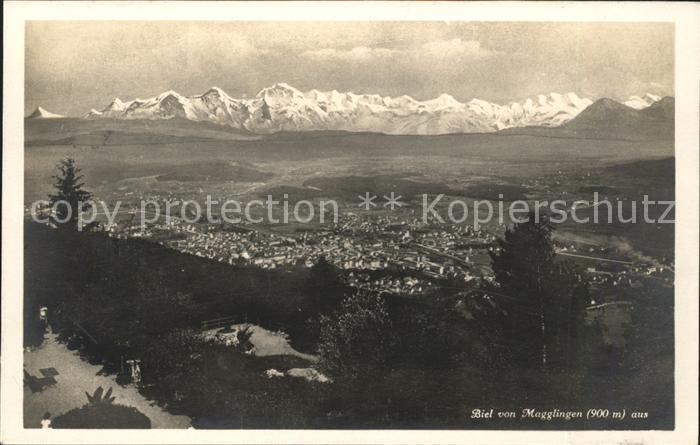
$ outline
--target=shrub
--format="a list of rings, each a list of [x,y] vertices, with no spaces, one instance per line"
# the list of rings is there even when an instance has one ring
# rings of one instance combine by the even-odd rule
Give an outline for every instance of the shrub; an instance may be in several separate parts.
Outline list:
[[[350,376],[355,376],[381,366],[385,362],[388,351],[392,342],[391,329],[391,322],[383,297],[361,291],[347,297],[342,301],[340,309],[331,316],[322,316],[320,320],[320,338],[318,349],[321,367],[326,371],[336,375],[344,374]]]
[[[112,392],[111,387],[103,396],[103,391],[100,386],[92,395],[86,393],[89,403],[79,408],[74,409],[56,417],[52,423],[52,428],[63,429],[94,429],[98,428],[111,429],[151,429],[151,422],[149,418],[135,408],[114,403],[115,397],[111,396]]]

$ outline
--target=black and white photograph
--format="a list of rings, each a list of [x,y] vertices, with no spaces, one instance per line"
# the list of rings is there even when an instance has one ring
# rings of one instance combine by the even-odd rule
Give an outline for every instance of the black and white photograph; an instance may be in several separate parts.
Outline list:
[[[679,313],[697,316],[697,88],[697,78],[682,106],[678,79],[689,54],[680,53],[678,25],[672,20],[561,20],[471,19],[464,13],[453,20],[410,19],[396,8],[397,20],[372,18],[369,4],[365,21],[267,17],[261,4],[258,19],[236,19],[236,4],[220,19],[152,17],[22,21],[22,54],[13,54],[21,77],[13,78],[23,106],[3,109],[19,122],[15,190],[22,208],[12,207],[13,232],[5,232],[8,212],[3,198],[3,359],[23,368],[14,382],[21,397],[11,411],[20,431],[39,430],[46,441],[55,430],[178,429],[190,434],[226,430],[275,430],[336,431],[351,442],[353,431],[465,431],[455,442],[470,442],[468,431],[607,431],[675,433],[690,426],[678,420],[698,410],[684,402],[698,383],[678,380],[679,363],[688,356],[697,378],[697,325],[679,327]],[[696,133],[684,144],[679,137],[679,118]],[[686,4],[693,21],[696,49],[698,5]],[[5,292],[10,261],[18,287]],[[17,338],[8,357],[7,334]],[[693,443],[688,435],[666,443]],[[517,443],[545,443],[522,437]],[[22,250],[8,252],[6,241]],[[18,309],[7,312],[10,297]]]

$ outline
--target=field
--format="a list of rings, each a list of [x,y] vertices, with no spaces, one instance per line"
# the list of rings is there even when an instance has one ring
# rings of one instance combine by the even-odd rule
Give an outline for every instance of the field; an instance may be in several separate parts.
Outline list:
[[[202,164],[209,165],[214,162],[250,162],[260,170],[275,175],[259,187],[275,185],[299,185],[316,177],[351,175],[364,176],[401,174],[452,185],[482,183],[495,179],[515,181],[554,173],[567,167],[576,166],[594,171],[615,163],[673,155],[673,141],[631,142],[627,141],[568,139],[520,135],[485,134],[430,136],[391,136],[359,133],[325,132],[298,134],[280,134],[255,138],[221,130],[215,133],[207,124],[200,131],[208,138],[196,137],[193,128],[182,129],[181,122],[162,121],[149,130],[147,141],[134,136],[137,129],[143,131],[144,121],[127,121],[138,128],[102,129],[98,126],[112,128],[112,122],[78,121],[68,119],[63,126],[54,121],[28,121],[25,128],[26,199],[34,199],[46,193],[54,164],[63,156],[73,156],[84,169],[86,182],[98,192],[111,190],[143,177],[163,175],[192,169],[198,175]]]

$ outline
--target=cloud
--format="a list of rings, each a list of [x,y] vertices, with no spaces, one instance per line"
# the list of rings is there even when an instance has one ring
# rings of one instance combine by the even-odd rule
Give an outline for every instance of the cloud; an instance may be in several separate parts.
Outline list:
[[[360,46],[347,50],[327,48],[302,52],[300,56],[319,61],[371,62],[384,59],[401,58],[411,58],[440,60],[457,59],[479,59],[504,53],[488,49],[481,46],[480,42],[473,40],[463,40],[459,38],[450,40],[435,40],[417,47],[396,49],[377,47]]]
[[[216,28],[212,29],[206,29],[201,27],[198,25],[186,28],[179,33],[175,44],[167,45],[164,49],[169,52],[176,50],[183,51],[189,54],[200,54],[206,57],[213,55],[217,57],[226,56],[253,56],[261,54],[265,54],[269,51],[254,44],[252,40],[244,34]]]
[[[475,59],[493,56],[494,55],[502,54],[502,52],[488,49],[482,47],[480,41],[470,40],[463,40],[459,37],[451,40],[438,40],[426,43],[421,47],[420,52],[423,56],[430,57],[453,58],[468,58]]]
[[[316,50],[303,52],[301,55],[305,57],[317,60],[336,60],[359,61],[371,61],[376,59],[392,57],[397,51],[379,47],[372,48],[364,46],[360,46],[347,50],[338,50],[331,48],[327,48]]]
[[[662,89],[666,89],[667,87],[667,85],[656,82],[651,82],[648,84],[652,87]]]

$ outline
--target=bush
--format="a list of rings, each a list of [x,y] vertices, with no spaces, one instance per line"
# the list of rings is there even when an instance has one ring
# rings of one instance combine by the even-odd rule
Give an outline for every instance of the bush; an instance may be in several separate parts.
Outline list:
[[[350,376],[356,376],[383,365],[390,350],[393,339],[391,332],[391,322],[384,299],[380,296],[360,291],[355,294],[348,296],[342,301],[340,309],[330,316],[321,316],[320,321],[320,340],[318,346],[321,367],[326,371],[336,376],[343,374]]]
[[[151,420],[135,408],[117,404],[87,404],[82,407],[74,409],[56,417],[52,423],[52,428],[75,429],[94,429],[98,428],[113,429],[151,429]]]
[[[112,392],[111,387],[103,396],[103,390],[100,386],[92,395],[86,393],[89,403],[80,408],[76,408],[56,417],[52,423],[52,428],[63,429],[94,429],[98,428],[111,429],[151,429],[150,419],[135,408],[117,404],[112,404],[115,398],[111,396]]]

